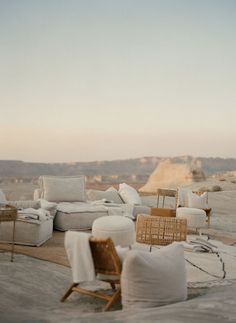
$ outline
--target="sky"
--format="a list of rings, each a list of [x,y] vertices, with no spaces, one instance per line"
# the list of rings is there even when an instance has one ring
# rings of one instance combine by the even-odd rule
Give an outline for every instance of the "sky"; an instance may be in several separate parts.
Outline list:
[[[0,0],[0,159],[13,159],[34,162],[65,162],[122,159],[146,156],[170,156],[189,155],[207,157],[236,157],[235,143],[236,137],[236,1],[232,0],[70,0]]]

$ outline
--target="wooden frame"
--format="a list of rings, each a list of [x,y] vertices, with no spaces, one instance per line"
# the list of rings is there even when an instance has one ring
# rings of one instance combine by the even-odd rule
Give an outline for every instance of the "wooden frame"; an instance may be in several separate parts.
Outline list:
[[[111,296],[104,293],[99,292],[95,291],[95,292],[88,290],[79,287],[79,283],[73,283],[62,298],[61,297],[61,302],[63,302],[70,296],[72,292],[77,292],[86,295],[103,299],[107,302],[102,311],[108,311],[116,301],[120,298],[121,294],[120,282],[120,278],[122,266],[118,255],[117,254],[115,247],[111,238],[103,239],[99,239],[92,236],[89,240],[90,246],[96,274],[106,275],[106,278],[100,280],[107,282],[111,285],[113,292]],[[117,279],[109,278],[109,274],[111,276],[117,276]]]

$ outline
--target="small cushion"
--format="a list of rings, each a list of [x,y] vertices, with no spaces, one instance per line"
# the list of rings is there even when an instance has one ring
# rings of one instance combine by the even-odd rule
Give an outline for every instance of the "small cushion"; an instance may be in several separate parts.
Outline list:
[[[121,277],[122,304],[124,309],[137,308],[145,308],[158,306],[186,300],[187,296],[187,290],[186,273],[183,246],[174,243],[152,253],[138,250],[131,250],[127,255],[124,261]]]
[[[115,188],[111,187],[105,191],[91,189],[86,191],[88,199],[92,201],[100,200],[104,199],[111,202],[119,204],[123,204],[123,202],[118,192]]]
[[[41,198],[45,199],[51,202],[73,202],[84,201],[86,200],[85,191],[85,180],[84,176],[72,177],[41,176],[40,179],[40,184],[42,192]]]
[[[143,204],[142,203],[141,199],[138,193],[134,188],[130,186],[125,183],[123,183],[119,185],[119,193],[123,201],[128,204],[139,205]]]
[[[201,195],[200,196],[190,191],[188,193],[188,205],[190,208],[207,209],[208,207],[207,201],[208,195],[208,193],[206,192]]]

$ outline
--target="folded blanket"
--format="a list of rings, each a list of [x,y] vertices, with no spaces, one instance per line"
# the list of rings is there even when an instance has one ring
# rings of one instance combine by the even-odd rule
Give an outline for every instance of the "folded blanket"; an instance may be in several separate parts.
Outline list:
[[[85,281],[91,281],[95,279],[95,273],[93,261],[89,243],[89,238],[91,235],[87,233],[81,232],[71,231],[67,231],[65,235],[65,247],[69,261],[72,271],[73,283],[79,283]]]
[[[47,220],[51,218],[50,213],[50,212],[46,210],[41,208],[39,209],[29,208],[25,208],[27,209],[18,210],[18,218],[21,219],[31,219],[36,220],[43,221]]]

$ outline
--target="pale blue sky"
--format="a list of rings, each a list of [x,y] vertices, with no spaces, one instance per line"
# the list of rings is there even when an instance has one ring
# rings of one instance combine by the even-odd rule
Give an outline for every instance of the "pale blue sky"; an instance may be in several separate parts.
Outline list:
[[[19,159],[27,161],[59,162],[133,158],[150,155],[163,156],[181,155],[235,157],[236,123],[236,1],[223,0],[84,0],[0,0],[0,104],[1,116],[0,139],[0,159]]]

